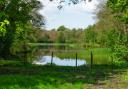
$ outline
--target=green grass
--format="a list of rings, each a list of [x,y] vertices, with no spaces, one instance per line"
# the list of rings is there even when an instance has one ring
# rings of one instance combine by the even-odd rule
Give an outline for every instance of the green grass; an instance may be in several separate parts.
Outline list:
[[[93,60],[94,58],[93,63],[96,64],[110,64],[111,62],[111,55],[112,53],[110,48],[83,48],[83,46],[82,46],[83,44],[68,44],[52,43],[29,43],[29,45],[38,47],[40,47],[36,49],[43,49],[41,50],[45,52],[49,51],[53,51],[54,55],[54,56],[58,57],[62,59],[68,58],[72,58],[75,59],[76,57],[76,52],[78,55],[78,59],[82,59],[86,60],[87,64],[90,64],[91,58],[91,51],[93,54]],[[50,56],[52,54],[50,53],[48,54],[46,54]],[[64,46],[64,48],[62,47],[59,46]]]
[[[10,60],[6,60],[0,59],[0,66],[7,66],[14,65],[12,66],[17,65],[15,66],[19,65],[23,65],[21,63],[21,61],[15,60],[14,59]]]
[[[73,47],[78,44],[74,44],[64,43],[28,43],[28,45],[33,46],[73,46]]]
[[[120,62],[119,64],[113,64],[112,66],[112,63],[102,64],[98,63],[94,64],[92,68],[89,65],[76,67],[60,66],[54,66],[56,65],[51,66],[47,65],[43,66],[33,65],[31,64],[23,65],[23,63],[17,60],[2,60],[1,58],[0,63],[0,89],[101,89],[127,89],[128,79],[128,63],[124,62]],[[94,49],[88,49],[78,53],[78,57],[88,59],[90,62],[90,52],[92,51],[94,55],[94,61],[98,62],[99,61],[104,62],[103,58],[104,59],[108,61],[111,54],[111,50],[107,48],[96,48]],[[57,55],[60,57],[75,57],[75,53],[58,53],[54,54]]]
[[[123,82],[124,81],[128,82],[128,71],[126,71],[122,76],[121,78]]]
[[[111,83],[107,80],[111,80],[113,78],[109,76],[115,76],[124,72],[123,70],[127,69],[127,66],[122,66],[124,67],[113,65],[94,65],[92,69],[88,66],[75,67],[51,66],[38,66],[29,64],[25,66],[21,64],[19,65],[20,64],[13,65],[12,63],[9,65],[1,65],[0,68],[0,89],[95,89],[95,85],[97,85],[98,87],[99,81],[108,81],[104,84],[107,86]],[[127,79],[127,72],[124,77],[120,77],[123,79],[121,81],[125,80],[123,78]],[[107,88],[105,89],[109,89],[111,88]],[[125,65],[127,65],[126,63]],[[117,89],[119,89],[118,87]],[[115,86],[116,88],[116,85]]]
[[[75,52],[76,51],[69,52],[71,51],[67,52],[54,52],[54,56],[56,56],[62,59],[67,58],[74,58],[75,60],[76,56],[76,52],[78,54],[78,58],[81,59],[85,59],[88,64],[90,64],[91,54],[91,50],[93,54],[94,64],[107,64],[111,63],[111,50],[108,48],[95,48],[93,49],[89,49],[77,51]]]

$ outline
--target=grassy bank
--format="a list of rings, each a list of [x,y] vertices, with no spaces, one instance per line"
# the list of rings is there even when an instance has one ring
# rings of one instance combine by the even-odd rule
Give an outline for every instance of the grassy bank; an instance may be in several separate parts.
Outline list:
[[[128,77],[128,63],[124,62],[122,62],[119,64],[111,64],[113,63],[102,64],[98,63],[93,65],[92,69],[90,66],[90,65],[75,67],[61,66],[54,66],[56,65],[50,66],[47,65],[43,66],[29,64],[25,65],[17,59],[18,60],[11,61],[13,60],[0,60],[0,89],[127,89]],[[98,62],[103,60],[103,62],[107,62],[104,60],[109,60],[109,58],[111,54],[111,50],[107,48],[97,48],[93,49],[88,49],[81,51],[78,52],[78,58],[82,58],[88,61],[90,61],[90,52],[92,51],[93,53],[94,61]],[[54,54],[61,58],[66,57],[68,58],[72,56],[73,57],[75,57],[75,52],[73,53],[66,53],[68,52],[63,53],[59,52],[61,53],[56,53]]]
[[[0,66],[0,89],[96,89],[94,88],[100,89],[100,87],[104,87],[101,89],[111,89],[111,87],[111,84],[114,88],[113,87],[112,89],[128,89],[126,88],[121,88],[127,86],[126,84],[128,80],[128,68],[126,63],[122,64],[121,66],[113,65],[94,65],[92,69],[88,66],[74,67],[51,66],[43,66],[29,65],[29,64],[25,66],[21,64],[17,63],[19,64],[13,65],[12,62],[9,66],[9,64],[5,64]],[[119,84],[118,88],[116,82],[119,78],[120,80],[118,84]],[[111,82],[112,81],[114,82]],[[121,82],[123,83],[120,83]]]
[[[93,53],[93,57],[94,61],[93,59],[94,64],[107,64],[111,63],[111,50],[108,48],[92,48],[94,49],[89,49],[74,51],[60,52],[54,52],[54,56],[56,56],[62,59],[67,58],[74,58],[75,60],[76,56],[76,52],[78,54],[78,58],[81,59],[87,60],[86,61],[89,65],[90,63],[91,55],[91,51]]]

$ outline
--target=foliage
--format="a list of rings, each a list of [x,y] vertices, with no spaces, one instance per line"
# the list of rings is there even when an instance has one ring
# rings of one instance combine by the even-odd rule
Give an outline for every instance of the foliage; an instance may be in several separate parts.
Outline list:
[[[57,38],[58,38],[57,41],[59,43],[65,43],[65,40],[64,31],[60,31]]]
[[[59,31],[65,31],[69,28],[66,28],[66,27],[62,25],[63,26],[61,26],[56,30]]]
[[[11,52],[12,48],[16,47],[17,45],[17,48],[22,46],[23,44],[23,40],[28,39],[24,37],[26,37],[24,33],[26,30],[26,26],[30,24],[34,26],[38,26],[38,27],[42,25],[44,25],[44,21],[42,16],[37,12],[42,6],[40,2],[35,0],[28,0],[30,1],[22,0],[3,0],[1,1],[0,2],[0,20],[2,24],[2,25],[0,24],[1,29],[0,30],[1,31],[3,32],[4,30],[4,36],[1,36],[0,39],[0,56],[8,57],[6,56],[8,55],[9,57],[12,53]],[[9,26],[3,24],[7,22],[5,19],[7,19],[8,20],[10,24],[7,25]],[[5,33],[6,30],[6,35]]]
[[[116,14],[114,15],[122,21],[126,23],[128,23],[128,1],[126,0],[108,0],[107,4],[108,2],[108,7],[110,7],[112,9],[113,13],[114,14]]]
[[[117,44],[113,47],[116,47],[114,49],[115,53],[114,54],[116,57],[116,59],[121,60],[121,59],[124,60],[128,61],[128,48],[127,50],[128,47],[124,46],[126,45],[119,44],[121,45]]]
[[[123,0],[108,0],[107,4],[108,6],[108,8],[110,8],[112,12],[113,15],[114,13],[113,18],[116,18],[118,22],[119,21],[123,22],[119,24],[118,29],[115,30],[118,30],[118,35],[116,39],[115,38],[116,42],[114,45],[114,54],[117,58],[118,59],[123,60],[121,59],[128,60],[128,27],[127,29],[128,25],[128,1],[126,0],[121,1]]]
[[[85,42],[87,43],[91,43],[93,46],[96,42],[96,39],[97,35],[93,28],[95,27],[93,26],[88,26],[87,30],[86,28],[85,31]]]
[[[4,22],[0,22],[0,36],[5,36],[6,32],[6,25],[9,25],[9,21],[7,20],[2,21]]]

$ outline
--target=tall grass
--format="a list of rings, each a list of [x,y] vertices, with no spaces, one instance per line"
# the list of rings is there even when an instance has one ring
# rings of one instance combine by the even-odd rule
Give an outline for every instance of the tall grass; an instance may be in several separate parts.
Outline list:
[[[78,58],[81,59],[86,60],[88,64],[89,62],[90,64],[91,54],[92,51],[93,55],[93,59],[95,60],[93,60],[95,64],[106,64],[111,63],[111,50],[108,48],[96,48],[92,49],[87,49],[79,51],[67,52],[60,52],[62,53],[58,52],[60,53],[56,52],[55,51],[54,56],[60,57],[62,59],[67,58],[71,58],[75,59],[76,57],[76,52],[78,54]]]

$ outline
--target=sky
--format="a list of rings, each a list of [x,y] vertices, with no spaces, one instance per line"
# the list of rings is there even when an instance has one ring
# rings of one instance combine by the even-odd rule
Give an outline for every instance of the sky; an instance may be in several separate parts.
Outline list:
[[[82,2],[76,5],[69,5],[65,3],[61,4],[63,5],[63,7],[60,11],[57,7],[58,5],[58,1],[60,0],[55,0],[52,2],[51,2],[48,0],[40,0],[44,6],[44,8],[39,11],[41,15],[42,14],[45,18],[46,22],[45,28],[48,30],[52,29],[57,28],[62,25],[63,25],[71,29],[74,28],[85,28],[89,25],[91,25],[95,23],[96,21],[96,19],[94,19],[95,15],[94,13],[96,9],[97,4],[98,6],[98,2],[97,0],[93,0],[90,2]]]

